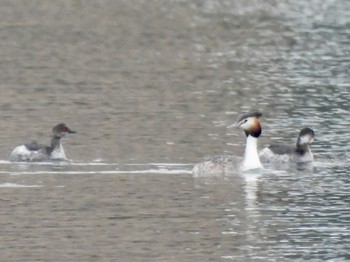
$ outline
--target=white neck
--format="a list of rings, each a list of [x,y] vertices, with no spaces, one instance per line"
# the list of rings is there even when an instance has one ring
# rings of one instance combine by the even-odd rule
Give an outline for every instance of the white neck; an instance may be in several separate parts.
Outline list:
[[[313,161],[314,160],[313,155],[309,146],[308,151],[310,157],[310,161]]]
[[[298,160],[298,162],[310,162],[314,160],[313,157],[313,155],[309,146],[308,145],[306,151]]]
[[[256,169],[261,168],[263,167],[260,161],[258,153],[257,143],[258,139],[250,135],[249,134],[246,140],[246,145],[243,163],[242,170],[243,168],[243,171],[252,169]]]

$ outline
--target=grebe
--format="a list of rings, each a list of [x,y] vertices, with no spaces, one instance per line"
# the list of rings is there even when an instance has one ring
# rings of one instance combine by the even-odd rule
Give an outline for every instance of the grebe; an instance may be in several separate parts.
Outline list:
[[[258,169],[263,167],[260,161],[258,153],[257,146],[258,139],[261,134],[262,130],[261,124],[259,119],[263,114],[259,112],[250,112],[240,116],[237,121],[233,124],[226,128],[239,127],[244,130],[247,138],[246,141],[246,146],[243,160],[234,156],[216,156],[206,160],[203,162],[195,165],[193,169],[193,174],[196,175],[215,173],[225,173],[239,170],[244,171],[254,169]]]
[[[66,135],[76,133],[76,131],[71,130],[66,124],[62,123],[55,126],[52,131],[53,133],[51,140],[51,145],[49,146],[44,145],[40,144],[36,141],[33,141],[27,144],[18,146],[14,148],[10,155],[10,161],[27,161],[32,162],[52,160],[59,159],[65,160],[67,159],[61,142],[61,138],[65,137]]]
[[[314,131],[306,126],[305,128],[301,129],[298,136],[297,140],[296,145],[289,145],[275,144],[265,148],[261,151],[259,155],[263,162],[278,163],[289,162],[298,163],[302,163],[309,162],[313,161],[313,155],[311,151],[310,146],[314,139]]]

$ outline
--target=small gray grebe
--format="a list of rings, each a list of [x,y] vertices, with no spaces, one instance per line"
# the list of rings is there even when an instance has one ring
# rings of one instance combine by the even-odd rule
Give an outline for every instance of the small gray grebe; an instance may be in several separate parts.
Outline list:
[[[244,130],[247,137],[246,142],[246,146],[243,160],[234,156],[216,156],[208,159],[201,163],[195,165],[193,169],[193,174],[197,176],[204,174],[217,173],[215,174],[224,173],[240,170],[244,171],[248,170],[261,168],[263,167],[260,161],[257,148],[257,144],[258,138],[261,134],[262,130],[261,124],[259,118],[263,115],[259,112],[250,112],[240,116],[236,122],[227,128],[235,127],[239,127]]]
[[[65,137],[66,135],[76,133],[76,131],[71,130],[66,124],[62,123],[55,126],[52,131],[53,133],[50,146],[43,145],[38,143],[37,141],[33,141],[27,144],[18,146],[14,148],[10,155],[10,161],[23,161],[32,162],[45,161],[59,159],[65,160],[67,159],[61,142],[61,138]]]
[[[300,130],[295,147],[292,145],[287,145],[275,144],[265,148],[261,151],[259,155],[263,162],[280,163],[287,162],[300,163],[309,162],[313,161],[313,155],[311,151],[310,146],[314,139],[314,131],[307,127]]]

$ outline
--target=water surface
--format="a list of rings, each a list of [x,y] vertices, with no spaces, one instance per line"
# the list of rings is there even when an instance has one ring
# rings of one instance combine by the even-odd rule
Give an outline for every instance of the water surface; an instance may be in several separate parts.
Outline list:
[[[54,1],[2,1],[0,28],[0,77],[2,125],[0,155],[1,227],[0,254],[2,261],[319,261],[345,261],[350,259],[349,164],[348,112],[350,96],[349,76],[350,60],[350,3],[346,1],[321,0],[303,1],[180,1]],[[265,167],[264,171],[227,176],[194,178],[191,173],[192,166],[207,156],[222,154],[243,155],[245,135],[240,131],[225,129],[239,114],[254,109],[263,111],[263,134],[259,146],[281,140],[292,144],[303,125],[315,130],[316,140],[312,146],[316,161],[310,169]],[[62,121],[78,132],[64,140],[65,152],[72,162],[21,164],[7,162],[8,156],[13,147],[32,139],[48,144],[51,128]]]

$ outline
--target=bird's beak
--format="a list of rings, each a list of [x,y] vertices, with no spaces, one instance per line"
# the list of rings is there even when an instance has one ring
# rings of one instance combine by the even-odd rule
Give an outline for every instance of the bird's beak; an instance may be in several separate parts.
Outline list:
[[[236,122],[231,125],[227,126],[227,128],[236,128],[240,126],[239,122]]]

